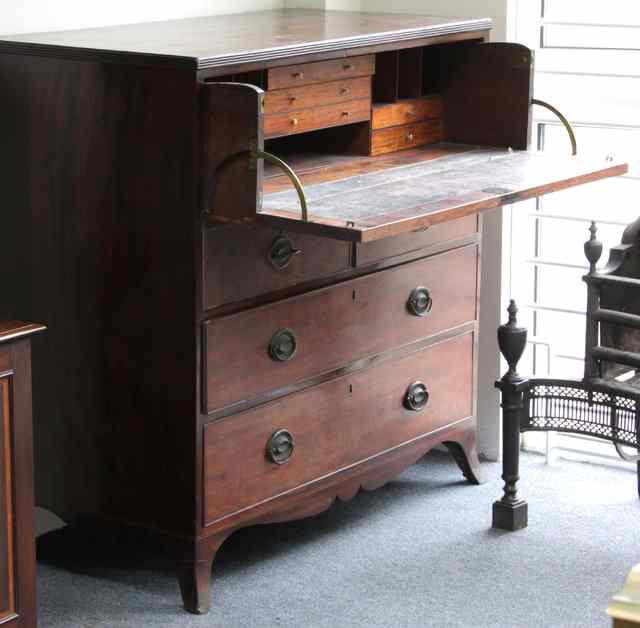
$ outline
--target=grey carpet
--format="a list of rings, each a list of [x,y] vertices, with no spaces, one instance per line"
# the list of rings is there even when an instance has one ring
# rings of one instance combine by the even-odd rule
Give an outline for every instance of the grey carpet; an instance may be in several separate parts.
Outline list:
[[[500,491],[499,465],[484,464],[488,482],[479,488],[465,483],[447,454],[434,452],[378,492],[361,494],[349,504],[338,504],[322,515],[298,522],[250,528],[234,534],[221,549],[214,567],[214,596],[210,615],[192,617],[181,610],[176,581],[141,552],[132,558],[93,555],[76,558],[64,548],[63,534],[45,536],[39,550],[40,627],[45,628],[205,627],[209,628],[394,627],[603,627],[611,625],[604,611],[610,595],[619,589],[630,568],[640,560],[640,503],[637,499],[634,472],[563,460],[549,468],[538,455],[524,455],[522,488],[529,500],[530,528],[512,534],[490,530],[491,503]]]

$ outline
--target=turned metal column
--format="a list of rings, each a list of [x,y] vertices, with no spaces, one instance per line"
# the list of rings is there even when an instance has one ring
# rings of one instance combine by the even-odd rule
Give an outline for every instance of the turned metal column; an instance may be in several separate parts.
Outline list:
[[[517,364],[521,357],[526,346],[527,332],[526,328],[518,326],[516,315],[518,310],[513,299],[508,307],[509,321],[498,329],[498,341],[501,352],[510,367],[496,386],[501,392],[501,400],[503,427],[503,467],[504,493],[501,499],[493,503],[493,527],[511,531],[521,529],[527,526],[528,510],[527,502],[517,496],[517,483],[519,479],[520,429],[524,409],[523,392],[528,384],[528,380],[517,373]]]
[[[585,380],[601,376],[599,365],[593,355],[593,349],[599,345],[599,323],[594,315],[599,307],[600,295],[600,287],[592,280],[597,273],[596,265],[602,255],[603,245],[596,237],[597,231],[596,222],[592,221],[589,229],[591,238],[584,244],[584,251],[589,263],[589,272],[583,278],[587,285],[586,333],[585,340],[585,353],[584,376]]]

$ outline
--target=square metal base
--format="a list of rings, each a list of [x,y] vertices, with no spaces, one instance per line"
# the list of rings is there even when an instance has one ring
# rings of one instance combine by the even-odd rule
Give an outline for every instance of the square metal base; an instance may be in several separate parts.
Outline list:
[[[511,503],[500,501],[493,502],[493,518],[492,527],[498,529],[514,531],[527,527],[528,523],[528,503],[524,500],[518,500],[517,502]]]

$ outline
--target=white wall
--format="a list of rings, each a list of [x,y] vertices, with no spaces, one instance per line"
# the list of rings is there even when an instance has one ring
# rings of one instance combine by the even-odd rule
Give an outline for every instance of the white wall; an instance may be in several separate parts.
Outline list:
[[[370,11],[393,12],[402,12],[451,17],[471,18],[482,17],[491,17],[494,21],[494,29],[492,39],[496,41],[506,40],[507,31],[507,23],[508,7],[514,0],[363,0],[364,9]]]
[[[89,0],[58,0],[54,3],[50,0],[5,0],[0,11],[0,34],[6,35],[13,34],[105,26],[150,21],[158,21],[227,13],[238,13],[255,10],[264,10],[284,7],[284,0],[110,0],[106,2],[93,2]]]

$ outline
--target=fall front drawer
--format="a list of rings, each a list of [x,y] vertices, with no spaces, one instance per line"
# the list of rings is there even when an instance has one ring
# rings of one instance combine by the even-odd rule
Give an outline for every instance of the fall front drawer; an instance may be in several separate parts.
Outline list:
[[[473,333],[467,333],[410,355],[320,385],[250,411],[208,424],[204,429],[205,490],[205,523],[210,524],[224,517],[275,497],[311,481],[339,471],[384,451],[404,443],[473,414]]]
[[[428,258],[241,313],[209,320],[205,323],[206,387],[205,409],[211,412],[341,367],[355,361],[463,324],[476,319],[476,291],[477,247],[472,245]]]

